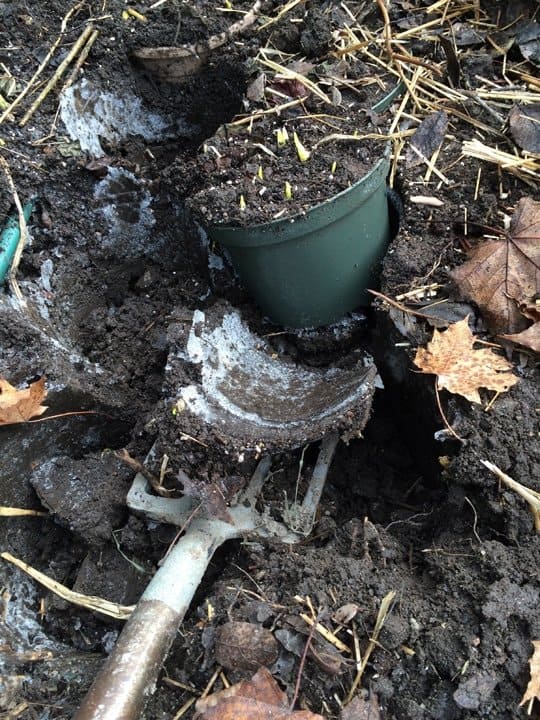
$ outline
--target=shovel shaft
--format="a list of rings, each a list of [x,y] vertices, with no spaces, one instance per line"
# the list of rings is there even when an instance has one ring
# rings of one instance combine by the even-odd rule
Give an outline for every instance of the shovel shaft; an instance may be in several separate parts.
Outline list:
[[[78,712],[73,720],[135,720],[140,717],[148,696],[154,691],[157,678],[174,638],[214,552],[227,537],[218,533],[207,532],[203,529],[188,532],[175,546],[151,581],[123,629],[115,647],[98,675]]]
[[[181,617],[165,604],[158,601],[141,601],[125,626],[114,649],[99,673],[79,710],[75,716],[75,720],[132,720],[139,717],[143,710],[146,698],[153,690],[160,669],[175,636]]]

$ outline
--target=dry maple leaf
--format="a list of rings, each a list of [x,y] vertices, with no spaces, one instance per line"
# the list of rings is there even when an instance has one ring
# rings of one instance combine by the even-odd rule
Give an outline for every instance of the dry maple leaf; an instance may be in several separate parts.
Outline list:
[[[28,388],[19,390],[13,386],[4,378],[0,377],[0,425],[14,424],[24,422],[33,417],[40,415],[48,408],[40,404],[47,395],[47,391],[45,387],[45,376],[30,384]]]
[[[444,331],[434,330],[433,338],[426,348],[418,348],[414,362],[423,372],[437,375],[437,387],[463,396],[472,402],[481,403],[479,392],[480,387],[500,392],[506,391],[518,381],[517,377],[511,374],[512,366],[506,359],[498,355],[491,349],[473,349],[475,339],[469,327],[467,318],[452,324]]]
[[[520,703],[520,707],[528,702],[529,704],[527,712],[531,713],[533,703],[535,699],[540,700],[540,641],[532,641],[534,649],[533,653],[529,661],[530,667],[530,673],[531,677],[524,695]]]
[[[519,333],[501,335],[502,338],[531,349],[540,355],[540,321]]]
[[[492,333],[518,333],[527,328],[528,322],[522,309],[534,305],[534,301],[540,289],[540,203],[526,196],[518,202],[510,226],[508,234],[500,239],[486,241],[472,251],[467,262],[452,271],[451,275],[458,286],[463,297],[477,304]]]
[[[261,667],[251,679],[242,681],[226,689],[213,694],[203,699],[198,700],[196,704],[196,720],[324,720],[321,716],[305,710],[301,711],[290,711],[286,694],[281,689],[267,668]]]

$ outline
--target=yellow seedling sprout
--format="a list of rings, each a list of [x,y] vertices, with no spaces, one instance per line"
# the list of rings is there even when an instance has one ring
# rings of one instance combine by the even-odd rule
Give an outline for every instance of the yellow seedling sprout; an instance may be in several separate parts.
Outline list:
[[[241,196],[240,194],[239,205],[240,211],[244,211],[246,208],[246,204],[245,199],[243,193]]]
[[[148,22],[148,18],[144,15],[133,8],[130,7],[122,12],[122,19],[127,20],[134,18],[139,21],[144,23]]]
[[[285,181],[284,196],[286,200],[291,200],[292,198],[292,188],[291,184],[287,181]]]
[[[259,165],[257,173],[257,176],[261,181],[264,180],[264,177],[262,165]]]
[[[282,147],[286,145],[289,139],[288,133],[286,127],[282,127],[284,128],[278,128],[276,132],[277,138],[277,143],[278,147]]]
[[[301,162],[306,162],[310,157],[311,153],[304,147],[295,131],[293,135],[294,142],[298,157]]]
[[[334,161],[332,164],[331,169],[330,171],[332,175],[334,175],[336,171],[337,167],[337,161]]]

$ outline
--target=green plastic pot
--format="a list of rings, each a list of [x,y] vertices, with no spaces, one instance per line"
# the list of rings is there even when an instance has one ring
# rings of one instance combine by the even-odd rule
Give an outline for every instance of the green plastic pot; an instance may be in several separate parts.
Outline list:
[[[390,150],[387,146],[383,156],[367,174],[349,188],[303,214],[246,228],[217,226],[208,228],[208,235],[228,251],[233,265],[246,288],[265,314],[275,322],[288,327],[315,327],[334,323],[346,313],[371,301],[366,289],[374,286],[377,269],[386,250],[390,237],[386,182],[390,160]]]

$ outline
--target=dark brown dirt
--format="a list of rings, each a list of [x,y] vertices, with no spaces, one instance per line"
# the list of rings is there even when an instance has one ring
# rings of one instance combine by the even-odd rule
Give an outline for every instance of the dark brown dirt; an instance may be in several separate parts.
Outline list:
[[[488,409],[442,392],[445,416],[464,442],[446,438],[430,377],[413,372],[414,348],[431,336],[432,327],[383,308],[367,309],[336,342],[336,330],[293,335],[264,321],[214,249],[205,246],[170,181],[183,159],[192,160],[199,146],[242,109],[246,80],[241,60],[255,43],[251,36],[218,52],[198,78],[178,88],[157,82],[132,64],[129,53],[135,46],[189,42],[225,28],[229,20],[210,3],[166,3],[148,12],[149,23],[121,19],[125,2],[85,4],[68,25],[62,53],[75,41],[88,17],[99,17],[100,33],[82,75],[100,94],[133,95],[143,104],[133,115],[159,114],[165,125],[158,139],[132,133],[121,139],[99,138],[107,158],[99,169],[89,166],[90,154],[74,147],[61,120],[51,133],[59,98],[55,90],[24,129],[9,120],[0,125],[1,148],[23,202],[38,197],[17,279],[28,307],[20,309],[6,286],[0,298],[0,374],[20,386],[45,373],[51,414],[90,409],[94,414],[0,428],[0,505],[43,509],[40,499],[53,511],[48,517],[2,518],[2,548],[70,587],[125,604],[135,603],[178,530],[136,517],[122,504],[131,474],[108,451],[124,447],[142,461],[153,444],[170,458],[167,483],[178,490],[175,475],[180,468],[196,479],[251,475],[253,458],[240,460],[201,426],[189,435],[173,413],[178,399],[169,360],[179,363],[177,340],[190,326],[193,313],[225,300],[239,309],[253,331],[266,336],[289,362],[311,366],[346,365],[359,347],[373,355],[386,389],[378,391],[364,437],[341,445],[331,469],[315,531],[298,546],[267,545],[249,538],[225,546],[213,560],[172,649],[145,718],[171,718],[192,694],[166,677],[202,692],[215,670],[215,629],[229,620],[251,622],[271,630],[280,643],[280,655],[272,670],[292,696],[306,636],[295,596],[309,596],[324,625],[337,627],[330,617],[345,603],[359,605],[352,623],[364,652],[383,597],[392,590],[397,597],[364,674],[361,693],[375,694],[383,720],[505,720],[527,716],[518,706],[527,684],[532,640],[539,640],[540,541],[525,501],[500,485],[479,462],[486,458],[528,487],[540,492],[539,383],[534,357],[513,353],[519,383]],[[0,709],[5,717],[65,719],[73,715],[122,625],[62,601],[1,560]],[[485,163],[477,200],[473,200],[479,162],[461,157],[461,141],[472,136],[471,127],[453,118],[437,164],[451,184],[423,183],[425,167],[400,168],[395,185],[405,204],[401,227],[383,263],[382,288],[389,296],[436,281],[456,318],[469,313],[478,331],[486,333],[476,309],[459,303],[447,271],[463,261],[463,208],[470,222],[498,227],[520,197],[536,191]],[[0,59],[22,84],[29,79],[59,31],[65,2],[0,3]],[[335,719],[356,673],[350,654],[327,650],[329,655],[310,656],[303,670],[299,704]],[[277,517],[299,478],[302,490],[315,461],[316,447],[276,455],[273,478],[262,498]],[[267,36],[284,50],[315,56],[327,52],[329,42],[318,4],[308,2],[306,23],[283,23]],[[466,57],[470,83],[492,47],[487,44]],[[409,4],[395,4],[396,21],[401,29],[418,20]],[[0,219],[12,212],[12,195],[4,182],[0,187]],[[410,203],[410,196],[435,195],[445,203],[436,209]],[[381,27],[375,5],[361,15],[370,28]],[[232,682],[246,673],[233,666],[226,674]],[[497,78],[502,69],[497,57],[490,67]],[[340,629],[339,637],[352,648],[351,635]],[[414,52],[430,56],[428,40]],[[505,5],[503,22],[513,21]],[[523,3],[525,17],[534,3]]]

